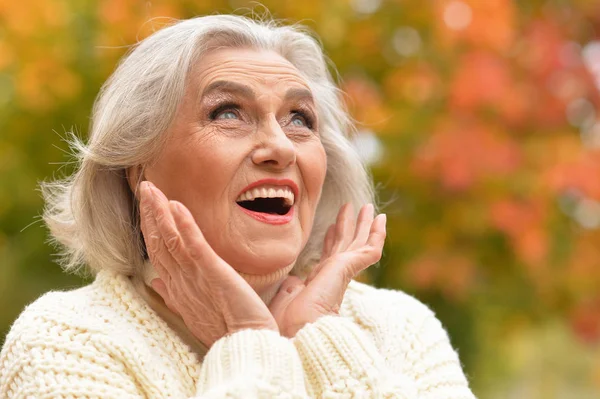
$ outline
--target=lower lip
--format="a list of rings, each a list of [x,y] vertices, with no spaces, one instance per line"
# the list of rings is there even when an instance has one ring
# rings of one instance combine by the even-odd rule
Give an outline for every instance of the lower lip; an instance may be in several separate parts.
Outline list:
[[[241,210],[250,216],[261,222],[274,225],[282,225],[288,223],[292,220],[294,213],[294,207],[293,205],[287,214],[283,215],[262,213],[249,210],[238,205]]]

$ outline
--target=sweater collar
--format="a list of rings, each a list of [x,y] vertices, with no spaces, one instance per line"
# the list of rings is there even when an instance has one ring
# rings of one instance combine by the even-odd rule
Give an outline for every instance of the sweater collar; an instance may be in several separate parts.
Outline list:
[[[177,365],[183,374],[190,377],[188,388],[193,390],[200,374],[201,363],[205,353],[201,350],[194,348],[175,331],[169,324],[144,298],[136,289],[134,281],[128,276],[107,270],[98,272],[94,283],[100,290],[101,294],[107,302],[119,312],[134,320],[140,329],[144,330],[144,335],[150,339],[156,340],[157,345],[162,346],[167,345],[166,349],[175,360]]]

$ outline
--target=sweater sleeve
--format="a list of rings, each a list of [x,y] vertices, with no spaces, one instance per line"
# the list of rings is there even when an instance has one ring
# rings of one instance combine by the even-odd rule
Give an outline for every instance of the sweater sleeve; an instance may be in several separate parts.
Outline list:
[[[0,397],[4,399],[89,397],[115,399],[169,398],[185,399],[185,395],[174,391],[165,392],[165,385],[159,381],[160,374],[149,373],[129,349],[117,344],[109,337],[56,327],[53,331],[48,331],[46,335],[38,334],[34,337],[30,334],[21,335],[12,330],[0,355]],[[296,350],[292,343],[275,332],[263,330],[244,330],[223,338],[216,342],[208,352],[202,365],[196,388],[195,399],[245,398],[307,398],[302,367]]]
[[[399,373],[392,373],[386,365],[383,356],[379,354],[375,346],[359,328],[349,319],[343,317],[327,316],[319,319],[315,322],[306,326],[296,334],[294,341],[302,360],[305,371],[309,393],[315,397],[338,398],[350,397],[371,398],[395,398],[412,399],[418,397],[415,385],[406,376]]]
[[[292,342],[275,332],[264,330],[244,330],[219,340],[211,348],[204,359],[198,384],[197,397],[202,399],[235,398],[307,398],[304,382],[304,374],[299,356]]]
[[[374,336],[377,343],[350,318],[329,316],[323,317],[299,331],[294,340],[305,369],[308,391],[312,396],[332,398],[345,397],[422,399],[426,398],[473,399],[474,397],[469,388],[457,357],[440,322],[431,314],[426,314],[420,325],[415,326],[414,334],[409,334],[399,326],[398,320],[383,320],[379,324],[375,318],[370,320],[377,325]]]

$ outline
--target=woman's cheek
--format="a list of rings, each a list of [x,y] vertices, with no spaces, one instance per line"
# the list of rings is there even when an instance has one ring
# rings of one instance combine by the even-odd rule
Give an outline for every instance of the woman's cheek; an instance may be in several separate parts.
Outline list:
[[[307,203],[310,215],[309,223],[312,225],[316,211],[321,195],[326,174],[327,164],[325,151],[319,141],[319,143],[308,150],[305,159],[305,170],[303,171],[308,199]]]
[[[312,180],[310,184],[314,185],[313,190],[315,193],[315,201],[319,201],[327,170],[327,160],[325,151],[320,141],[318,145],[312,152],[313,158],[309,164],[313,170],[311,172]]]

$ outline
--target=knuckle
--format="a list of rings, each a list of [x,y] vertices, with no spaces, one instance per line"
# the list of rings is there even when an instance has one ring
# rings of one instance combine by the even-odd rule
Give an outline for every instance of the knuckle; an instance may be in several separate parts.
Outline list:
[[[168,237],[167,237],[165,241],[165,245],[170,252],[177,252],[181,250],[182,244],[181,240],[179,236],[175,234],[172,235]]]
[[[152,217],[153,215],[153,211],[150,205],[147,203],[143,201],[140,204],[140,213],[143,219],[147,219]]]
[[[161,238],[159,234],[155,233],[151,233],[149,237],[149,241],[152,247],[154,248],[158,248]]]
[[[193,227],[186,219],[179,227],[178,225],[178,229],[181,235],[186,237],[193,236],[194,230],[193,231]]]
[[[190,248],[188,248],[188,254],[189,258],[193,261],[198,261],[202,259],[203,257],[203,252],[200,247],[194,246]]]
[[[144,235],[144,241],[145,241],[148,252],[151,253],[156,252],[160,242],[160,238],[157,234],[153,233],[151,233],[147,235]]]
[[[160,225],[165,219],[165,213],[163,210],[159,209],[154,212],[154,216],[157,223],[158,224]]]
[[[381,252],[381,250],[379,246],[370,244],[367,244],[361,248],[361,252],[365,255],[371,256]]]

